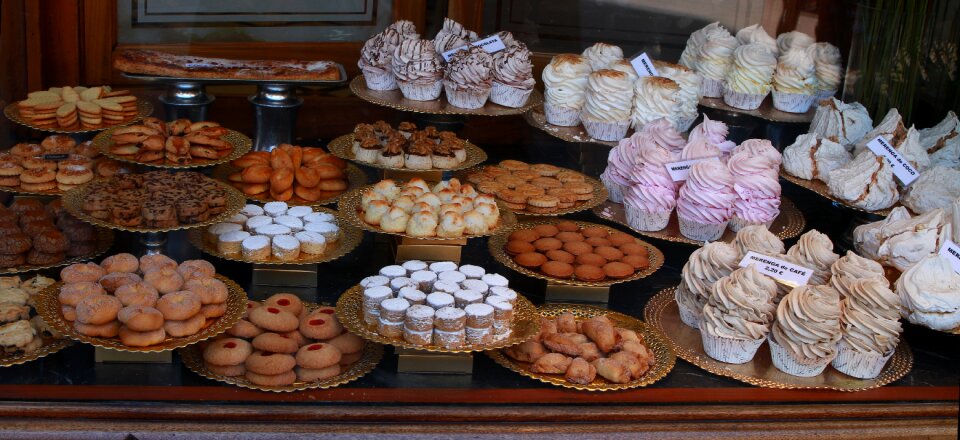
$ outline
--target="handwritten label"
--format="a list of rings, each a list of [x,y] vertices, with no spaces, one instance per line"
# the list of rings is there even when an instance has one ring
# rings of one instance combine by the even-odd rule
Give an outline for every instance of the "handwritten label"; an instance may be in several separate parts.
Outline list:
[[[448,62],[454,54],[471,46],[479,46],[487,52],[490,53],[494,53],[505,49],[506,46],[497,34],[489,37],[476,41],[464,46],[458,47],[442,53],[443,58]]]
[[[704,160],[716,158],[716,156],[693,159],[677,162],[666,163],[665,166],[668,173],[674,182],[684,181],[687,180],[690,168],[697,163]]]
[[[67,159],[69,155],[64,153],[65,154],[45,154],[42,156],[44,160],[49,160],[54,161],[65,160]]]
[[[639,76],[658,76],[658,73],[647,53],[645,52],[631,59],[630,62],[633,67]]]
[[[960,274],[960,247],[954,242],[950,240],[946,240],[939,251],[939,255],[949,260],[953,269],[956,273]]]
[[[905,185],[909,185],[918,178],[920,173],[892,146],[882,136],[878,136],[866,144],[867,148],[877,155],[885,158],[890,165],[895,176]]]
[[[739,267],[746,267],[752,265],[761,273],[775,279],[779,282],[788,286],[794,287],[807,284],[810,278],[813,274],[813,270],[808,268],[793,264],[784,260],[750,251],[739,263]]]

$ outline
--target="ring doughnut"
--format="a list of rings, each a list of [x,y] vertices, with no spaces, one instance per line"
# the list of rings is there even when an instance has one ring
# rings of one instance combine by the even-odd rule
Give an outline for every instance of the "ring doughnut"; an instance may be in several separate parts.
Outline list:
[[[85,324],[96,325],[101,325],[116,320],[118,313],[122,307],[121,302],[116,297],[108,295],[94,295],[83,298],[76,306],[77,321]]]
[[[227,299],[229,295],[228,289],[222,281],[212,278],[207,278],[203,279],[193,279],[184,283],[183,290],[191,291],[199,296],[203,305],[224,303]]]
[[[181,337],[190,336],[196,334],[204,327],[206,320],[202,314],[197,313],[197,314],[184,320],[166,320],[164,324],[164,328],[169,336],[174,337]]]
[[[139,267],[139,260],[134,255],[127,253],[120,253],[108,257],[103,260],[100,265],[107,273],[122,272],[129,273],[133,273],[137,271]]]
[[[145,347],[160,344],[166,339],[166,333],[163,327],[154,330],[141,332],[133,330],[127,326],[121,326],[118,333],[121,341],[124,345],[135,347]]]
[[[61,270],[60,275],[61,279],[65,284],[69,284],[83,282],[89,282],[93,283],[98,281],[106,273],[103,268],[95,263],[79,263],[68,266]]]
[[[144,281],[154,287],[161,294],[167,294],[181,290],[184,284],[183,279],[175,269],[167,268],[144,273]]]
[[[118,312],[117,319],[131,330],[138,332],[144,332],[153,331],[163,328],[164,318],[161,312],[153,307],[137,306],[128,306],[123,308]]]
[[[200,259],[188,260],[179,264],[177,270],[185,282],[197,278],[212,278],[215,274],[215,269],[211,262]]]
[[[140,271],[145,274],[152,271],[167,268],[175,270],[177,269],[178,265],[174,260],[167,256],[160,254],[156,254],[152,255],[145,255],[139,258],[139,263]]]
[[[124,306],[131,306],[154,307],[159,298],[159,292],[152,286],[143,281],[125,285],[118,288],[114,293]]]
[[[117,336],[119,332],[120,324],[118,321],[113,321],[100,325],[85,324],[75,320],[74,325],[75,330],[79,333],[87,336],[94,337],[112,338]]]
[[[227,307],[226,303],[216,303],[212,304],[207,304],[202,306],[200,313],[206,318],[214,319],[222,316],[226,313]]]
[[[98,295],[105,295],[106,291],[98,283],[92,282],[76,282],[65,284],[61,287],[58,297],[61,304],[69,306],[76,307],[81,300],[89,296]]]
[[[162,296],[157,302],[156,308],[162,313],[165,319],[170,320],[186,320],[198,314],[202,305],[198,295],[189,291],[177,291]]]
[[[137,283],[143,280],[137,275],[132,273],[118,272],[113,273],[109,273],[103,276],[99,281],[100,285],[109,293],[113,293],[120,287],[124,285]]]

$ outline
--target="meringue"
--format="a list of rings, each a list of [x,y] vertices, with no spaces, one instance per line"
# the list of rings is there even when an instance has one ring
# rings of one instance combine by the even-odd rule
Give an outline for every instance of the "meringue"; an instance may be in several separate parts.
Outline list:
[[[676,187],[664,165],[672,160],[672,156],[668,150],[650,141],[641,141],[637,166],[630,173],[631,186],[624,190],[623,198],[628,223],[634,228],[645,231],[654,230],[660,230],[666,227],[671,213],[676,205]]]
[[[591,73],[589,77],[585,101],[581,115],[582,120],[588,134],[595,139],[604,140],[618,140],[624,137],[629,127],[634,92],[633,85],[625,73],[613,70],[603,69]]]
[[[690,168],[687,180],[680,190],[677,205],[677,213],[680,224],[681,233],[685,236],[694,240],[703,241],[715,240],[721,236],[728,222],[732,218],[734,211],[734,203],[737,196],[734,190],[734,178],[723,164],[717,159],[712,158],[698,162]]]
[[[759,347],[767,337],[776,307],[772,300],[778,290],[774,280],[759,273],[753,265],[733,271],[729,276],[722,278],[715,283],[707,304],[703,307],[700,324],[701,335],[706,353],[717,360],[729,363],[743,363],[752,359]]]
[[[886,285],[875,279],[868,279],[855,282],[849,296],[842,300],[841,327],[841,339],[838,344],[838,353],[832,364],[839,371],[858,378],[872,378],[878,376],[899,343],[902,327],[899,322],[899,298]]]
[[[676,127],[666,118],[651,121],[645,124],[640,132],[642,136],[662,147],[668,149],[675,158],[679,156],[680,153],[687,143]]]
[[[484,105],[492,89],[493,75],[493,56],[475,45],[454,54],[451,58],[445,71],[443,83],[448,102],[456,107],[467,108],[478,108]]]
[[[809,285],[822,285],[827,283],[831,276],[831,266],[839,259],[839,255],[833,252],[833,244],[828,236],[816,230],[811,230],[801,235],[796,244],[787,251],[786,255],[794,263],[814,271],[808,282]]]
[[[815,41],[812,37],[802,32],[796,31],[792,31],[790,32],[782,33],[777,38],[777,43],[780,53],[782,54],[794,49],[802,50],[815,43]]]
[[[880,260],[878,254],[881,241],[881,231],[888,225],[903,220],[911,218],[909,211],[905,207],[899,206],[892,209],[886,218],[878,221],[861,225],[856,227],[853,232],[854,248],[858,253],[867,258],[874,260]]]
[[[727,164],[728,168],[734,177],[734,191],[737,195],[734,204],[734,214],[730,224],[732,230],[737,231],[748,225],[760,225],[769,226],[780,213],[780,205],[781,187],[778,180],[779,176],[767,162],[750,157],[745,151],[731,157]]]
[[[960,168],[960,121],[957,116],[953,111],[949,111],[946,117],[939,123],[933,127],[919,130],[919,141],[921,146],[930,154],[931,164],[936,165],[954,168]]]
[[[728,34],[714,34],[708,36],[699,49],[696,65],[696,71],[703,77],[702,88],[702,95],[709,97],[717,97],[721,96],[723,82],[732,63],[733,53],[739,44],[736,38]]]
[[[736,37],[741,45],[753,44],[757,44],[763,47],[771,53],[775,58],[779,53],[779,49],[777,45],[777,41],[764,30],[760,24],[754,24],[744,28],[736,33]]]
[[[733,53],[733,63],[725,79],[724,89],[739,93],[754,95],[760,95],[756,108],[770,90],[772,80],[777,64],[777,58],[765,47],[759,44],[746,44],[735,49]]]
[[[464,46],[478,39],[476,32],[466,29],[465,26],[447,17],[444,20],[442,27],[433,40],[436,51],[438,55],[453,49]]]
[[[406,98],[418,100],[431,100],[437,98],[442,88],[443,67],[442,60],[436,53],[433,43],[429,40],[406,39],[400,42],[394,50],[392,62],[392,69],[398,85]]]
[[[531,55],[525,45],[516,44],[494,54],[493,63],[493,84],[490,99],[494,103],[511,107],[519,107],[525,104],[534,87],[536,81],[533,77]]]
[[[604,69],[608,69],[610,64],[614,61],[619,59],[623,59],[623,52],[621,48],[617,46],[601,42],[597,42],[583,51],[581,55],[587,60],[592,70],[597,71]]]
[[[889,281],[886,279],[883,268],[880,264],[873,260],[856,255],[853,251],[848,251],[844,256],[839,258],[830,266],[831,276],[830,283],[840,294],[841,298],[846,298],[853,284],[859,280],[870,279],[876,279],[885,286],[889,286]]]
[[[588,62],[583,57],[573,54],[560,54],[553,57],[550,62],[543,70],[542,77],[545,88],[545,113],[549,123],[557,125],[571,126],[579,123],[581,110],[584,104],[588,79],[591,69]]]
[[[836,356],[837,344],[841,336],[840,319],[840,301],[839,294],[829,286],[815,286],[805,285],[794,288],[779,304],[770,336],[772,358],[776,367],[789,374],[809,377],[819,375],[829,362]]]
[[[881,263],[894,267],[901,271],[905,271],[927,255],[934,254],[939,250],[943,238],[947,238],[945,234],[950,223],[942,208],[938,208],[924,214],[911,218],[889,223],[882,227],[879,234],[879,247],[876,254]]]
[[[929,255],[921,260],[914,266],[903,273],[896,283],[896,290],[900,297],[904,308],[903,314],[909,322],[924,326],[936,330],[951,330],[960,326],[960,275],[955,272],[947,259],[938,255]]]
[[[783,150],[783,166],[786,172],[794,176],[808,180],[818,179],[828,184],[830,172],[842,167],[851,161],[850,153],[841,145],[829,139],[821,138],[816,134],[810,133],[798,136],[795,142]]]
[[[779,59],[773,78],[773,88],[779,92],[789,94],[812,95],[814,83],[816,82],[815,73],[815,67],[813,61],[808,52],[801,50],[793,50],[789,51],[782,51],[782,55]]]
[[[679,107],[677,116],[677,120],[673,121],[677,130],[685,132],[699,115],[698,107],[699,101],[702,96],[701,89],[702,78],[694,71],[684,66],[676,64],[654,61],[654,63],[660,75],[674,80],[678,85],[680,89],[678,95]]]
[[[899,144],[899,140],[905,137],[907,133],[907,129],[903,124],[901,116],[896,108],[891,108],[878,125],[874,127],[855,142],[853,152],[856,156],[866,149],[866,144],[874,139],[878,136],[883,136],[885,139],[893,144]]]
[[[717,35],[731,35],[719,22],[714,22],[709,24],[702,28],[694,32],[689,36],[684,49],[679,60],[679,64],[696,71],[700,48],[706,40],[708,36]]]
[[[810,133],[815,133],[820,139],[830,139],[850,150],[854,144],[866,135],[873,127],[871,118],[865,107],[859,103],[845,103],[833,98],[820,102],[811,121]]]
[[[833,96],[838,89],[842,74],[841,57],[839,49],[830,43],[820,42],[811,45],[806,48],[814,62],[816,83],[815,88],[819,97],[824,98]]]
[[[719,279],[728,275],[738,268],[740,258],[736,248],[725,242],[710,242],[692,253],[682,269],[681,280],[676,292],[676,300],[678,304],[683,322],[692,327],[698,328],[703,307],[706,303],[711,293],[713,284]]]
[[[785,246],[782,240],[763,226],[759,225],[748,225],[738,231],[736,236],[732,244],[737,248],[741,258],[751,251],[764,255],[771,256],[781,255],[785,253]]]
[[[717,147],[721,152],[728,153],[737,145],[733,142],[726,139],[729,132],[727,125],[721,121],[711,120],[705,114],[702,122],[691,130],[688,139],[688,143],[692,143],[699,139],[705,139],[709,143]]]
[[[847,164],[830,172],[827,181],[828,187],[832,195],[855,207],[870,211],[885,209],[893,205],[900,198],[890,165],[884,158],[875,155],[869,151],[864,151]]]
[[[751,157],[760,157],[773,168],[775,173],[777,173],[783,161],[781,153],[775,148],[769,140],[763,139],[747,139],[733,149],[732,154],[736,154],[744,152]]]
[[[616,70],[622,72],[627,75],[630,81],[634,83],[640,78],[633,66],[630,62],[624,59],[616,59],[611,62],[605,69]]]
[[[637,79],[634,85],[634,96],[631,117],[631,125],[637,130],[642,129],[646,123],[662,118],[675,121],[678,119],[679,107],[679,87],[677,83],[667,78],[651,76],[646,76]]]
[[[906,190],[901,200],[902,204],[916,213],[925,213],[937,208],[949,209],[954,200],[960,198],[960,170],[940,166],[936,166],[923,172]]]

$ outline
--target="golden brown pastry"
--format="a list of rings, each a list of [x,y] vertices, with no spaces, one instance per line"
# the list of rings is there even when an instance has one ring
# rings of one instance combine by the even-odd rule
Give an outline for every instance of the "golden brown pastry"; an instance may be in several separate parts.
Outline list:
[[[607,320],[600,318],[592,318],[582,323],[582,329],[585,335],[596,344],[601,351],[605,353],[612,351],[617,344],[620,336],[614,329],[614,328]]]
[[[617,383],[628,383],[631,379],[631,375],[629,369],[622,362],[609,358],[600,358],[591,363],[596,369],[598,375],[610,382]]]
[[[559,353],[551,353],[540,357],[531,365],[530,370],[535,373],[556,374],[565,374],[572,362],[571,358]]]
[[[595,367],[582,357],[578,357],[572,361],[565,374],[566,380],[572,383],[583,384],[587,384],[591,382],[595,379],[597,371]]]

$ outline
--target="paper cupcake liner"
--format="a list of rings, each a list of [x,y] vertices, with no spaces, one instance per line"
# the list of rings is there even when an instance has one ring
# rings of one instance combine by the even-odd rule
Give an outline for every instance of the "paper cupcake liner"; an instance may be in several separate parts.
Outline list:
[[[861,352],[856,350],[841,339],[837,348],[837,356],[832,360],[831,365],[837,370],[845,374],[861,379],[872,379],[878,376],[882,371],[887,361],[892,357],[894,350],[885,355],[873,352]]]
[[[773,103],[775,108],[781,111],[793,113],[806,113],[814,101],[814,95],[781,93],[773,89]]]
[[[693,328],[698,329],[700,324],[701,316],[701,312],[692,310],[690,309],[677,299],[675,299],[678,306],[679,314],[682,322],[687,325]],[[680,295],[678,288],[675,298]]]
[[[816,91],[815,95],[815,102],[819,102],[821,100],[827,99],[831,98],[835,96],[838,90],[836,89],[829,90],[820,90]]]
[[[362,68],[362,70],[366,84],[368,89],[382,91],[398,89],[398,85],[392,72],[381,69]]]
[[[597,121],[581,118],[588,135],[595,139],[605,141],[618,141],[624,138],[630,126],[630,120],[616,121],[611,122]]]
[[[766,339],[765,337],[757,340],[742,340],[730,338],[726,338],[712,335],[701,328],[700,331],[704,350],[708,356],[721,362],[733,364],[742,364],[751,361],[754,357],[757,351]]]
[[[650,211],[639,208],[629,204],[625,204],[625,211],[628,224],[633,228],[642,231],[659,231],[664,229],[667,225],[672,211]]]
[[[442,81],[438,80],[433,83],[425,84],[415,82],[397,81],[397,83],[404,97],[411,100],[426,101],[438,99],[443,88]]]
[[[727,226],[728,222],[718,223],[703,223],[688,219],[678,215],[679,225],[680,231],[682,235],[693,240],[700,241],[714,241],[720,238]]]
[[[446,94],[447,100],[450,104],[456,107],[468,109],[474,109],[483,107],[492,89],[488,88],[482,91],[464,90],[459,90],[448,82],[444,80],[444,90]]]
[[[611,180],[607,177],[605,173],[601,173],[600,179],[603,184],[608,191],[608,199],[615,203],[623,203],[623,193],[624,189],[623,186]]]
[[[489,99],[493,103],[504,106],[514,108],[522,107],[527,101],[529,97],[532,93],[533,89],[522,89],[494,81],[490,94]]]
[[[740,217],[735,213],[728,224],[728,227],[731,231],[736,232],[745,227],[752,225],[762,225],[769,229],[774,221],[772,220],[762,223],[751,222],[744,219]]]
[[[544,102],[544,108],[546,119],[549,124],[560,126],[577,126],[580,122],[580,109],[557,105],[548,102]]]
[[[791,352],[777,343],[771,335],[768,339],[770,347],[771,355],[774,366],[779,370],[788,374],[800,377],[813,377],[821,374],[830,363],[832,358],[812,359],[802,359],[794,357]]]
[[[723,94],[723,81],[703,78],[701,84],[701,93],[704,97],[715,98],[721,97]]]
[[[761,104],[766,97],[768,93],[760,94],[752,94],[737,92],[724,88],[723,95],[723,99],[726,104],[732,107],[744,110],[754,110],[760,107]]]

